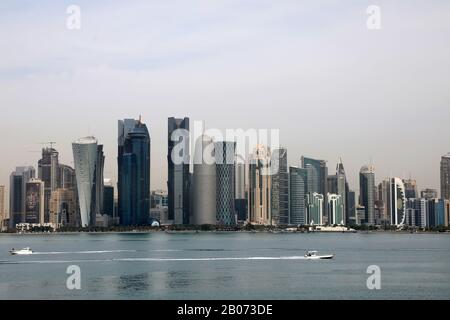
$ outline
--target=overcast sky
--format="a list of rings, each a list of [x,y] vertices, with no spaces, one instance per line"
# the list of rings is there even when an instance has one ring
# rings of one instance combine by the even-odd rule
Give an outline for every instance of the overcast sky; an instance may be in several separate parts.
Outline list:
[[[302,155],[328,160],[330,171],[334,171],[338,157],[343,158],[351,188],[358,189],[358,173],[361,166],[374,161],[377,181],[386,176],[412,177],[417,179],[420,188],[439,186],[439,157],[450,150],[450,4],[449,0],[435,1],[363,1],[238,0],[164,1],[4,1],[0,1],[0,121],[1,147],[0,184],[9,185],[9,174],[18,165],[37,165],[42,141],[55,141],[62,163],[73,165],[71,141],[89,134],[94,135],[105,145],[106,161],[105,176],[116,179],[117,120],[141,115],[149,128],[152,140],[152,189],[166,188],[167,116],[188,117],[192,120],[205,120],[207,127],[221,128],[280,128],[281,143],[288,148],[289,164],[298,166]],[[67,5],[76,4],[81,8],[81,30],[70,30],[66,27]],[[381,9],[381,30],[367,30],[368,5],[378,5]]]

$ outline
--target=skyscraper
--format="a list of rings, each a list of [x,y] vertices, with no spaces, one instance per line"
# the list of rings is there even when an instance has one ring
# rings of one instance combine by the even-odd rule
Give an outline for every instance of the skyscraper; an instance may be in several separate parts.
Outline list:
[[[35,169],[32,167],[17,167],[15,171],[10,175],[10,228],[15,228],[15,225],[19,223],[25,222],[25,206],[26,188],[26,184],[30,179],[35,178]]]
[[[378,208],[380,213],[380,219],[382,220],[383,224],[389,224],[391,220],[390,208],[389,204],[390,184],[390,178],[386,178],[382,180],[382,181],[378,186],[377,191],[378,195],[378,199],[375,203],[375,204]]]
[[[375,189],[375,171],[374,166],[370,165],[371,166],[363,166],[360,171],[360,200],[359,202],[361,206],[364,206],[365,210],[364,220],[363,223],[370,225],[374,225],[375,221],[374,220],[374,201],[375,197],[374,193]]]
[[[104,195],[104,168],[105,158],[103,150],[103,145],[98,145],[97,150],[96,166],[95,177],[95,215],[103,215]]]
[[[344,225],[348,219],[349,221],[349,214],[347,211],[348,192],[349,188],[346,177],[344,166],[341,157],[338,162],[336,167],[336,171],[335,175],[329,175],[327,181],[328,181],[327,190],[328,194],[335,194],[340,196],[340,200],[342,204],[344,212],[343,223]],[[328,208],[327,210],[327,214],[330,224],[331,222],[331,217],[330,218]],[[341,224],[340,222],[334,224]]]
[[[405,224],[406,214],[406,203],[405,188],[402,179],[398,178],[390,178],[389,201],[389,205],[390,211],[389,209],[391,220],[391,225],[401,226]]]
[[[324,196],[321,194],[317,193],[312,193],[307,196],[312,198],[307,202],[309,203],[308,208],[308,224],[311,225],[322,225],[324,224],[323,219]]]
[[[352,224],[356,224],[356,218],[357,220],[356,213],[356,192],[352,190],[349,190],[348,195],[347,208],[348,208],[347,212],[348,216],[347,214],[346,224],[348,225]]]
[[[449,200],[450,198],[450,153],[446,154],[448,155],[442,156],[441,160],[440,169],[441,194],[441,198]]]
[[[42,180],[36,179],[30,179],[26,184],[25,212],[25,223],[36,224],[41,224],[45,223],[45,184]]]
[[[116,215],[114,213],[115,209],[114,202],[115,204],[114,197],[114,187],[109,179],[105,179],[104,185],[103,204],[103,214],[106,214],[112,218]]]
[[[235,208],[238,220],[239,221],[247,221],[247,212],[246,185],[246,166],[244,162],[238,157],[236,157],[235,166]]]
[[[271,154],[269,148],[259,144],[255,149],[249,164],[249,191],[248,196],[249,218],[250,223],[264,225],[269,225],[272,221],[272,215],[271,211],[272,207],[271,202],[271,187],[272,179],[270,169]]]
[[[193,184],[192,196],[193,202],[193,217],[192,215],[193,224],[200,225],[208,224],[215,225],[217,221],[216,220],[216,166],[214,161],[207,161],[215,158],[214,148],[214,144],[211,138],[206,135],[202,135],[197,139],[195,146],[194,161]]]
[[[341,196],[336,194],[331,194],[329,193],[327,197],[327,207],[329,220],[329,224],[332,225],[345,225],[344,220],[345,219],[344,214],[344,209],[343,200]]]
[[[50,202],[51,193],[58,188],[58,174],[59,162],[58,158],[59,154],[55,149],[51,148],[42,148],[42,157],[38,163],[38,178],[44,182],[44,222],[49,222]]]
[[[403,182],[405,189],[405,195],[406,199],[411,199],[418,198],[418,195],[417,184],[416,180],[410,179],[404,179]]]
[[[410,226],[414,226],[424,228],[427,226],[427,222],[428,200],[424,199],[419,199],[407,199],[407,206],[406,204],[407,212],[407,216],[405,222]]]
[[[327,208],[327,203],[326,199],[328,191],[328,170],[325,160],[318,160],[306,157],[302,157],[301,160],[303,168],[307,169],[308,180],[307,187],[307,191],[309,199],[311,200],[314,198],[312,193],[317,193],[322,195],[324,199],[323,203],[322,214],[326,212]]]
[[[343,224],[347,226],[350,215],[348,211],[348,198],[349,186],[346,178],[346,174],[342,160],[342,158],[340,158],[336,168],[337,186],[337,193],[335,193],[341,197],[343,212],[344,212],[343,219]]]
[[[188,224],[190,215],[190,189],[191,185],[189,168],[190,164],[190,154],[189,149],[190,145],[189,136],[189,118],[180,119],[172,117],[168,119],[168,153],[167,157],[168,165],[168,180],[167,184],[168,188],[169,206],[168,210],[169,220],[173,220],[175,224]],[[175,149],[179,153],[173,154],[176,144],[184,148]],[[173,156],[178,157],[180,161],[174,161]]]
[[[308,224],[307,217],[307,205],[306,201],[307,199],[306,195],[307,185],[307,170],[302,168],[296,167],[289,167],[289,182],[290,188],[289,193],[290,199],[289,203],[290,209],[289,217],[290,215],[289,223],[296,225],[304,225]]]
[[[427,227],[431,228],[436,227],[443,226],[445,223],[445,200],[443,199],[430,199],[429,201],[428,199],[427,221]]]
[[[232,225],[236,223],[235,214],[234,190],[235,186],[235,168],[234,164],[236,143],[228,141],[220,141],[214,143],[215,150],[216,170],[216,219],[218,224],[228,225]]]
[[[6,218],[5,205],[4,206],[5,200],[5,188],[4,186],[0,186],[0,231],[2,231],[3,226],[3,222]]]
[[[99,182],[97,176],[103,176],[103,168],[98,166],[103,163],[103,159],[98,159],[101,152],[101,146],[100,149],[96,137],[86,137],[77,140],[72,145],[74,157],[75,171],[76,177],[81,219],[81,226],[83,227],[95,225],[96,220],[97,208],[96,198],[99,192],[98,188],[102,187],[96,184]]]
[[[284,148],[279,148],[274,150],[272,154],[271,161],[276,161],[279,163],[275,164],[278,168],[277,172],[272,175],[272,188],[271,192],[272,200],[271,199],[272,207],[272,225],[287,225],[289,222],[289,176],[287,162],[287,150]]]
[[[143,225],[149,223],[150,205],[150,137],[147,126],[139,120],[129,120],[119,121],[119,152],[118,156],[119,174],[119,211],[120,223],[123,225]]]

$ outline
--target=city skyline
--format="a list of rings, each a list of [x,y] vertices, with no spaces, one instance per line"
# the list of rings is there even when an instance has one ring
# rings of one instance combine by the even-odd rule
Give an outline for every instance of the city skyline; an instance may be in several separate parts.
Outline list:
[[[105,176],[117,181],[115,132],[117,119],[143,117],[152,137],[152,189],[166,189],[167,116],[188,116],[192,120],[203,120],[212,128],[280,128],[281,145],[289,150],[288,166],[299,166],[301,155],[328,160],[328,168],[333,168],[339,157],[343,159],[350,188],[358,189],[358,173],[362,164],[375,163],[378,178],[393,176],[416,179],[420,189],[429,188],[439,189],[439,158],[448,151],[450,96],[446,84],[450,82],[449,52],[445,35],[450,28],[446,13],[450,11],[450,3],[435,0],[434,4],[379,1],[383,19],[381,31],[369,31],[366,26],[368,2],[344,4],[319,1],[299,5],[297,1],[246,3],[230,3],[221,0],[193,5],[179,2],[175,8],[139,0],[126,5],[126,10],[118,1],[107,5],[79,0],[82,15],[81,30],[66,29],[66,5],[47,1],[32,3],[3,2],[0,17],[2,21],[0,75],[2,115],[0,122],[0,135],[15,139],[3,139],[1,148],[5,150],[0,167],[0,184],[9,189],[9,174],[18,166],[32,165],[36,167],[41,155],[41,142],[55,140],[61,162],[73,166],[70,143],[78,137],[94,135],[105,145]],[[399,126],[405,128],[403,138],[397,140]],[[135,37],[136,28],[150,31]]]
[[[421,184],[412,171],[406,176],[390,174],[386,176],[379,175],[377,164],[371,164],[375,171],[375,187],[384,180],[382,179],[388,179],[392,177],[398,177],[408,182],[411,178],[417,184],[415,187],[418,193],[421,191],[432,190],[436,190],[439,198],[441,195],[441,175],[442,173],[440,169],[442,165],[440,167],[439,162],[434,166],[438,172],[438,180],[433,186]],[[42,160],[42,156],[45,156],[49,152],[56,153],[57,165],[60,163],[70,163],[69,168],[74,166],[73,154],[71,155],[73,159],[66,161],[60,159],[64,159],[57,146],[57,143],[52,141],[48,146],[44,146],[41,150],[42,154],[38,156],[35,164],[23,165],[16,165],[11,171],[8,176],[8,181],[10,175],[16,168],[27,167],[33,167],[36,171],[36,177],[40,169],[40,164]],[[313,157],[309,158],[304,155],[297,156],[297,155],[287,157],[288,167],[302,167],[302,158],[309,159],[321,162],[326,166],[327,170],[326,175],[329,180],[333,173],[333,167],[329,165],[333,162],[327,159],[317,160]],[[104,177],[108,179],[112,182],[116,191],[118,186],[117,160],[117,153],[113,156],[105,154],[104,157],[110,161],[112,157],[116,161],[115,165],[112,169],[113,174],[106,175],[106,171],[104,171]],[[150,180],[151,191],[158,190],[163,190],[168,191],[167,184],[167,171],[166,175],[162,174],[160,168],[153,169],[153,165],[151,168],[151,173],[155,169],[159,174],[157,179],[160,180],[161,176],[166,177],[161,180],[165,180],[165,184],[155,186],[153,180]],[[349,181],[355,181],[354,185],[349,182],[349,190],[357,191],[357,195],[360,195],[360,190],[359,169],[354,177],[351,173],[344,176]],[[447,160],[450,156],[450,152],[443,152],[439,159],[442,161]],[[340,169],[343,160],[341,156],[336,162],[336,168]],[[5,193],[9,193],[9,187],[10,180],[6,183],[0,185],[5,187]],[[5,209],[9,214],[9,201],[5,201]],[[151,162],[152,162],[155,155],[150,152]],[[192,165],[190,169],[190,174],[194,173]],[[142,120],[134,120],[128,120],[137,123]],[[299,161],[295,163],[295,158],[299,158]],[[365,164],[361,164],[359,168],[366,166]],[[280,148],[287,149],[284,145]],[[189,117],[183,118],[189,121]],[[165,158],[167,161],[167,150]],[[47,143],[38,143],[42,145]],[[324,203],[324,212],[326,203]],[[224,131],[221,127],[219,130]],[[86,137],[91,138],[98,139],[93,137]],[[167,169],[167,162],[165,166]],[[60,166],[66,166],[65,164]],[[111,165],[109,167],[111,170]],[[103,149],[105,149],[103,145]]]

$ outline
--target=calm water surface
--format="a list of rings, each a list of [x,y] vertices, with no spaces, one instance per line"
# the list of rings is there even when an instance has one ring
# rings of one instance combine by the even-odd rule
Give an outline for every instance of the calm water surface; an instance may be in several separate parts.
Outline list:
[[[130,234],[116,234],[0,235],[0,299],[450,299],[450,234],[268,234],[233,233],[169,234],[162,233]],[[71,265],[78,265],[81,269],[81,290],[67,290],[66,285],[66,268]],[[369,265],[378,265],[381,269],[381,290],[368,290],[366,284],[368,276],[365,271]],[[337,254],[334,260],[310,261],[302,259],[304,251],[314,249],[324,254],[331,253]],[[28,256],[12,256],[7,252],[12,248],[20,248],[31,246],[35,254]]]

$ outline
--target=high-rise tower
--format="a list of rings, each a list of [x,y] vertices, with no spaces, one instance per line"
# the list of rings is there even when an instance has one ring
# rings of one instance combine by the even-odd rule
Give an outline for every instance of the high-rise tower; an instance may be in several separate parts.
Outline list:
[[[271,192],[272,200],[271,199],[272,207],[272,225],[287,225],[289,222],[289,176],[287,162],[287,149],[283,148],[278,148],[273,151],[272,156],[272,165],[278,169],[273,173],[272,178],[272,188]],[[277,163],[273,163],[275,160]]]
[[[44,182],[44,202],[43,206],[44,214],[44,221],[49,222],[50,203],[51,193],[58,188],[58,177],[59,159],[58,161],[59,153],[55,149],[51,148],[43,148],[42,151],[42,157],[38,163],[38,178]]]
[[[98,146],[98,140],[94,137],[86,137],[77,140],[72,145],[74,157],[75,170],[81,219],[81,226],[83,227],[95,225],[97,212],[98,208],[97,201],[99,202],[98,195],[102,189],[103,181],[99,181],[99,177],[103,177],[103,159],[102,146]]]
[[[192,223],[198,225],[210,224],[214,225],[217,223],[216,218],[216,171],[214,144],[211,138],[207,135],[203,135],[198,138],[195,146],[194,161],[193,184],[192,196],[193,202],[193,208]]]
[[[450,198],[450,153],[446,154],[448,155],[442,156],[440,166],[440,174],[441,194],[441,198],[444,199],[449,200]]]
[[[168,209],[168,219],[173,220],[175,224],[188,224],[190,215],[190,189],[191,185],[189,168],[190,162],[189,118],[180,119],[172,117],[168,119],[168,153],[167,157],[168,165],[168,183],[167,181],[169,206]]]
[[[369,225],[374,225],[375,221],[375,215],[374,217],[375,209],[375,171],[374,166],[370,165],[368,166],[363,166],[360,171],[360,205],[364,207],[364,218],[362,222]]]
[[[118,138],[119,150],[118,156],[119,184],[118,190],[119,198],[119,210],[120,224],[125,225],[144,225],[149,222],[150,206],[150,149],[151,145],[150,136],[146,125],[139,120],[132,120],[128,119],[123,121],[119,121],[119,140]]]
[[[216,219],[218,224],[229,225],[233,225],[236,223],[235,212],[234,192],[235,184],[235,155],[236,143],[229,141],[220,141],[214,143],[215,149],[216,173]]]
[[[17,167],[15,171],[10,175],[10,219],[10,223],[9,227],[14,229],[16,224],[20,223],[25,222],[25,207],[26,187],[26,183],[33,178],[35,178],[35,168],[31,167]]]

